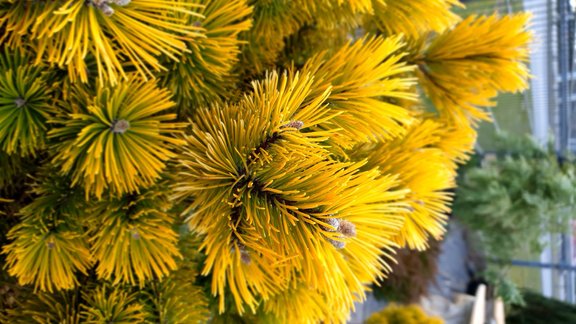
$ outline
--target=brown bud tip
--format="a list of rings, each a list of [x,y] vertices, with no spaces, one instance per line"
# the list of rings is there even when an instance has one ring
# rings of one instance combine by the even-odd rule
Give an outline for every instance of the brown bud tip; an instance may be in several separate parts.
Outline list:
[[[300,130],[304,125],[305,124],[301,121],[292,121],[282,126],[282,128],[294,128],[298,130]]]
[[[48,249],[52,249],[55,248],[55,243],[51,240],[52,241],[48,241],[46,244],[46,245]]]
[[[356,229],[354,224],[348,221],[344,220],[340,220],[340,223],[338,228],[338,232],[342,233],[344,236],[349,237],[355,237],[356,235]]]
[[[124,133],[129,129],[130,125],[130,123],[126,120],[121,119],[123,120],[114,121],[112,124],[111,129],[113,133]]]
[[[109,17],[113,15],[114,13],[115,12],[113,8],[108,5],[107,3],[102,3],[104,4],[99,5],[99,9],[101,10],[103,14]]]
[[[24,106],[25,104],[26,106],[26,100],[22,98],[18,98],[14,100],[14,102],[17,108],[20,108]]]
[[[241,250],[240,253],[240,258],[241,262],[245,264],[245,265],[249,265],[251,262],[251,258],[249,252],[245,250]]]
[[[337,218],[329,218],[324,220],[327,224],[331,226],[332,227],[325,226],[321,226],[324,231],[334,232],[335,231],[339,228],[340,220]]]
[[[240,259],[243,264],[248,265],[251,263],[251,259],[250,254],[247,249],[242,243],[239,243],[237,244],[238,248],[237,252],[238,251],[240,255]],[[237,250],[233,247],[232,250],[233,252]]]
[[[134,228],[131,232],[131,235],[133,239],[138,240],[142,237],[140,236],[139,232],[135,229]]]

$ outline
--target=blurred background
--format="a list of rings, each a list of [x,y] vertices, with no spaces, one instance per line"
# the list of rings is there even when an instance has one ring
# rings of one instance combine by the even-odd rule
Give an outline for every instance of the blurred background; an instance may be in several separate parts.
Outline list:
[[[534,38],[530,56],[531,89],[522,93],[500,95],[491,112],[494,123],[483,123],[480,128],[475,157],[459,171],[458,188],[455,192],[453,212],[447,225],[448,232],[443,241],[432,243],[429,250],[424,252],[400,251],[399,263],[390,278],[374,291],[367,302],[359,305],[350,323],[360,323],[385,305],[418,303],[425,311],[449,323],[576,323],[576,237],[576,181],[573,156],[576,150],[576,72],[574,50],[576,32],[575,15],[576,0],[461,0],[465,7],[458,11],[462,16],[498,13],[504,14],[527,11],[532,13],[531,28]],[[482,320],[474,319],[475,296],[484,284],[487,303]],[[392,311],[398,316],[414,311],[400,307]],[[499,315],[496,300],[502,301],[504,315]],[[421,318],[414,323],[434,323],[431,319]]]

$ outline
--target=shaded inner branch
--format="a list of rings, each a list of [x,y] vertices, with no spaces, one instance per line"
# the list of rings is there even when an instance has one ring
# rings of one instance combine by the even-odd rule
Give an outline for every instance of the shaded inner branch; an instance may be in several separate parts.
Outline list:
[[[250,153],[247,158],[247,164],[238,166],[238,174],[241,178],[232,188],[233,201],[231,202],[232,208],[230,215],[230,220],[236,230],[232,241],[239,241],[237,236],[243,233],[240,227],[242,221],[241,216],[243,205],[240,201],[242,194],[248,190],[252,192],[252,195],[259,195],[267,197],[272,201],[275,200],[284,205],[294,205],[297,203],[283,198],[281,194],[264,191],[264,185],[258,179],[254,177],[251,171],[251,166],[260,161],[262,164],[262,154],[267,154],[266,151],[283,138],[281,132],[275,132],[265,138],[263,142]],[[301,209],[299,214],[292,210],[287,210],[287,212],[296,218],[300,218],[304,214],[310,215],[322,213],[322,208],[317,208]],[[294,121],[287,124],[281,128],[294,128],[298,130],[304,125],[301,121]]]
[[[247,158],[247,162],[248,169],[241,165],[238,168],[238,175],[243,178],[236,183],[232,189],[232,195],[238,193],[250,183],[256,186],[255,190],[261,191],[262,187],[260,183],[255,179],[252,178],[249,166],[253,164],[260,159],[260,153],[267,150],[272,145],[281,139],[281,134],[275,131],[274,133],[266,137],[264,141],[250,153]],[[241,217],[242,205],[238,202],[238,197],[234,197],[233,206],[230,216],[232,225],[233,223],[237,229],[235,233],[242,234],[241,230],[239,228]],[[237,236],[232,239],[237,240]]]
[[[266,197],[268,201],[276,201],[281,205],[296,206],[297,202],[285,198],[282,194],[265,191],[265,187],[258,179],[248,176],[247,176],[235,186],[235,193],[239,195],[234,197],[235,201],[233,202],[234,206],[230,215],[231,221],[236,229],[235,234],[238,235],[244,234],[240,227],[242,221],[241,216],[243,205],[239,201],[240,197],[239,194],[250,190],[252,196]],[[323,213],[323,207],[316,207],[314,208],[305,208],[301,209],[299,208],[295,211],[287,208],[286,213],[292,215],[296,219],[300,219],[307,214],[309,219],[316,221],[314,215]],[[234,237],[232,241],[237,241],[238,237]]]
[[[264,141],[257,147],[251,152],[247,158],[247,167],[253,164],[260,159],[260,153],[267,150],[269,147],[281,139],[281,134],[275,131],[274,133],[266,137]],[[239,192],[251,182],[257,186],[256,190],[260,189],[262,188],[257,179],[252,179],[250,170],[245,168],[242,164],[238,168],[238,175],[243,178],[236,183],[232,189],[233,194]],[[242,208],[241,204],[235,201],[235,205],[232,209],[231,214],[231,222],[238,228],[240,221],[240,216]],[[233,198],[237,200],[239,198]]]
[[[436,87],[446,93],[444,94],[454,105],[458,106],[459,102],[451,95],[451,91],[436,81],[430,72],[426,64],[424,63],[418,63],[417,66],[419,70],[426,78],[431,83]]]
[[[248,157],[247,160],[249,164],[253,164],[254,163],[260,159],[260,155],[261,153],[266,151],[269,147],[279,141],[282,137],[282,135],[278,132],[274,132],[273,134],[268,136],[261,144],[252,151]],[[244,171],[246,170],[241,170]]]

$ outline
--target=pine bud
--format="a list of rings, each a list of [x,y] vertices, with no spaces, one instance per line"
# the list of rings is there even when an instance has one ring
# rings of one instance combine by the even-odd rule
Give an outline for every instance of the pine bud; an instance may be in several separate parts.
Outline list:
[[[329,218],[324,221],[334,228],[331,228],[326,226],[322,226],[323,230],[330,232],[338,232],[343,235],[338,236],[338,238],[342,239],[350,237],[356,237],[356,229],[354,224],[348,221],[337,218]],[[335,248],[340,249],[344,248],[346,244],[345,241],[335,240],[330,238],[326,238]]]
[[[338,232],[342,233],[345,237],[355,237],[356,235],[356,229],[354,224],[348,221],[344,220],[340,220],[340,222],[338,228]]]
[[[294,128],[298,130],[300,130],[304,125],[305,124],[301,121],[291,121],[281,127],[284,128]]]
[[[115,12],[113,8],[108,5],[107,3],[104,3],[97,7],[102,11],[102,13],[105,15],[109,17],[113,15],[114,13]]]
[[[245,246],[241,243],[237,243],[238,248],[237,252],[238,251],[240,255],[240,259],[243,264],[248,265],[251,263],[251,259],[250,254]],[[232,251],[233,252],[237,251],[236,250],[233,246]]]
[[[251,258],[248,251],[245,249],[241,249],[240,252],[240,258],[243,264],[248,265],[251,263]]]
[[[129,129],[130,125],[130,123],[126,120],[125,120],[121,119],[123,120],[118,120],[113,122],[111,128],[112,132],[115,133],[124,133]]]
[[[131,231],[131,235],[133,239],[138,240],[142,237],[140,236],[139,232],[136,229],[132,229]]]
[[[25,104],[26,106],[26,100],[22,98],[18,98],[14,100],[14,102],[17,108],[20,108],[24,106]]]
[[[55,244],[53,240],[49,240],[46,244],[46,245],[48,249],[52,249],[55,248]]]
[[[338,230],[340,224],[340,220],[337,218],[329,218],[325,220],[326,223],[332,227],[324,226],[322,225],[321,227],[324,231],[333,232]]]
[[[344,248],[345,246],[345,242],[341,241],[334,240],[332,239],[328,239],[328,240],[335,248],[340,249]]]
[[[110,2],[115,4],[119,6],[125,6],[129,4],[130,4],[131,0],[110,0]]]

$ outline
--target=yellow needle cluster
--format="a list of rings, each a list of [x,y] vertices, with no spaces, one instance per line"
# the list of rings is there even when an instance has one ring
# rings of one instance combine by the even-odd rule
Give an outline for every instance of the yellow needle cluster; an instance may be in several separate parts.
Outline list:
[[[320,143],[339,132],[316,128],[323,123],[327,123],[339,114],[325,104],[331,93],[331,86],[312,98],[314,81],[311,75],[296,74],[270,74],[264,81],[253,84],[254,91],[238,103],[199,111],[186,145],[178,158],[179,180],[174,189],[177,199],[193,195],[196,199],[185,211],[192,229],[204,236],[203,248],[207,256],[203,273],[212,275],[212,291],[220,296],[220,311],[224,310],[224,293],[229,289],[241,314],[246,306],[255,312],[261,298],[265,300],[284,292],[292,282],[298,282],[348,308],[362,295],[366,284],[384,272],[387,267],[380,250],[394,247],[391,239],[402,223],[401,212],[405,206],[400,200],[406,192],[390,190],[397,180],[393,177],[383,176],[376,170],[359,172],[364,162],[338,162]]]
[[[355,147],[350,154],[353,160],[367,159],[366,169],[378,167],[385,174],[391,174],[398,175],[398,190],[408,190],[405,200],[410,205],[404,214],[404,223],[400,232],[395,236],[395,240],[402,246],[407,246],[413,249],[423,250],[427,248],[427,242],[430,236],[436,239],[440,239],[445,231],[445,225],[450,208],[451,195],[446,191],[455,187],[456,165],[444,151],[438,146],[442,139],[443,125],[429,119],[415,121],[408,130],[407,135],[388,142],[364,144]]]
[[[525,30],[530,14],[518,14],[500,18],[496,15],[488,16],[471,16],[459,23],[453,28],[434,37],[415,60],[418,67],[417,74],[423,87],[437,109],[448,118],[454,119],[453,124],[465,124],[467,120],[475,124],[479,120],[490,120],[489,114],[481,108],[495,105],[492,99],[500,92],[514,92],[526,89],[529,72],[526,64],[529,54],[527,45],[531,38],[531,34]]]
[[[66,111],[50,121],[56,125],[49,133],[49,137],[57,140],[56,148],[58,153],[54,157],[53,161],[62,166],[62,171],[72,176],[74,184],[83,184],[87,195],[93,194],[100,199],[107,188],[114,195],[137,192],[139,188],[149,186],[158,180],[167,160],[174,156],[172,148],[183,142],[169,135],[177,131],[184,125],[171,121],[176,118],[176,114],[159,114],[174,106],[168,91],[157,87],[155,82],[142,80],[136,75],[132,75],[128,80],[115,86],[111,85],[96,89],[96,95],[92,97],[91,91],[81,88],[75,88],[74,101],[66,102]]]
[[[387,35],[403,34],[412,39],[420,39],[420,37],[432,31],[437,32],[441,32],[449,28],[461,18],[450,10],[455,6],[463,6],[458,0],[426,0],[400,1],[388,0],[383,2],[374,1],[374,15],[367,17],[369,24],[374,24],[377,29]]]
[[[51,104],[51,90],[44,87],[46,80],[41,66],[33,66],[27,62],[27,57],[19,51],[12,53],[6,49],[0,52],[0,149],[7,153],[24,156],[35,155],[36,151],[44,147],[46,131],[46,122],[56,110]]]
[[[196,108],[216,102],[224,98],[230,98],[234,92],[234,84],[237,80],[237,76],[233,73],[232,69],[237,62],[240,51],[240,47],[243,43],[239,38],[240,33],[248,30],[252,24],[251,16],[252,10],[248,5],[246,0],[196,0],[198,4],[204,6],[197,12],[204,17],[181,14],[186,23],[200,28],[201,36],[187,42],[189,51],[182,54],[177,61],[171,61],[167,62],[168,69],[160,74],[161,84],[171,90],[179,112],[189,114]]]
[[[374,283],[385,278],[397,248],[426,249],[430,238],[440,239],[445,231],[458,165],[467,160],[475,143],[477,121],[489,118],[484,109],[498,93],[519,91],[527,88],[528,14],[459,17],[450,10],[460,5],[456,0],[76,0],[30,1],[0,0],[0,215],[8,221],[0,223],[0,239],[6,274],[35,289],[28,300],[0,313],[0,320],[17,323],[43,322],[191,322],[204,320],[285,323],[342,323]],[[425,95],[434,107],[426,107]]]
[[[6,32],[0,38],[0,43],[6,42],[16,48],[26,44],[32,46],[36,53],[35,63],[46,62],[62,67],[67,67],[72,78],[87,82],[89,77],[86,72],[86,56],[94,56],[98,66],[98,75],[102,81],[107,78],[114,85],[122,78],[126,78],[127,63],[134,68],[144,77],[149,77],[165,68],[159,61],[158,56],[164,55],[176,61],[178,55],[189,50],[186,45],[187,40],[200,36],[198,27],[186,23],[188,16],[202,17],[196,12],[200,5],[183,0],[137,0],[121,2],[96,0],[80,1],[74,0],[40,1],[5,0],[10,6],[3,5],[0,17],[0,25]]]

